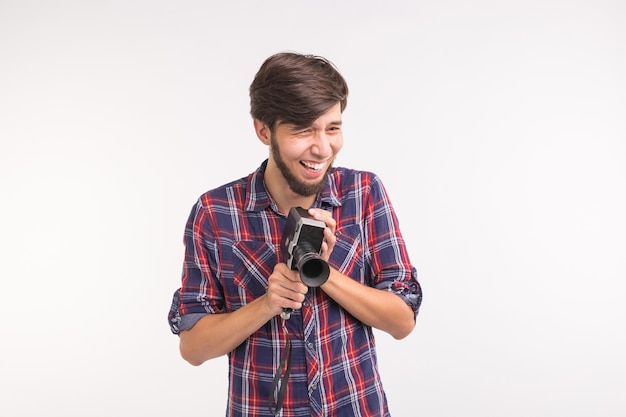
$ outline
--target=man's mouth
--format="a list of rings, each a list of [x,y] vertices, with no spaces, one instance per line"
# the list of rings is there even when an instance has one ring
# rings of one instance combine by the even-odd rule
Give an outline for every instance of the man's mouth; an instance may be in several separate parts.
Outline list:
[[[300,163],[306,168],[309,170],[316,172],[317,172],[324,168],[325,164],[326,163],[313,163],[305,161],[301,161]]]

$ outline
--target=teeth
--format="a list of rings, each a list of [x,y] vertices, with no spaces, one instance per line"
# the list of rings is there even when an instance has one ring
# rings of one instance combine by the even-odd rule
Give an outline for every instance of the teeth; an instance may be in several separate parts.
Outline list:
[[[314,164],[307,162],[301,162],[308,168],[317,171],[323,168],[324,166],[324,164],[322,163]]]

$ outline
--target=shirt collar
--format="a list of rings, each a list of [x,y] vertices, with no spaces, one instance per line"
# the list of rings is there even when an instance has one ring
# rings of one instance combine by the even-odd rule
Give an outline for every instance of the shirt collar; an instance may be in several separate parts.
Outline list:
[[[264,180],[264,173],[268,162],[267,158],[255,171],[248,176],[247,183],[247,189],[245,207],[246,211],[258,212],[266,209],[270,207],[277,212],[276,206],[267,190]],[[328,182],[325,187],[320,193],[313,207],[334,206],[341,206],[342,204],[337,188],[336,175],[337,168],[331,168],[328,178]]]

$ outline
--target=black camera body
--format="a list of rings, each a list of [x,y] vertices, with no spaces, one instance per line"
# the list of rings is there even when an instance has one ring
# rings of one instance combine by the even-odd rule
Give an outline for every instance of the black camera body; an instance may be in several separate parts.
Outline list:
[[[326,227],[325,223],[311,217],[306,210],[300,207],[292,207],[288,215],[287,220],[283,233],[281,243],[281,250],[286,260],[286,264],[290,269],[299,271],[302,282],[309,287],[318,287],[325,283],[328,278],[330,273],[330,269],[326,261],[320,257],[322,243],[324,239],[324,231]]]

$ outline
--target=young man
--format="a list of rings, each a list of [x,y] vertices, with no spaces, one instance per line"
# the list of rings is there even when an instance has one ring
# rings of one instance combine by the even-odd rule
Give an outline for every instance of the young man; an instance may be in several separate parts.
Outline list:
[[[226,416],[384,416],[390,416],[378,370],[372,328],[381,329],[399,340],[412,332],[422,296],[415,268],[411,265],[398,222],[380,179],[373,173],[333,167],[333,162],[343,145],[342,114],[347,104],[348,86],[333,64],[321,57],[282,52],[266,59],[250,87],[251,111],[256,136],[269,148],[269,156],[253,174],[203,194],[192,210],[185,231],[185,256],[181,287],[175,294],[169,318],[172,331],[180,336],[180,355],[194,366],[226,354],[229,359],[229,392]],[[291,207],[305,207],[311,217],[324,223],[321,257],[330,266],[330,273],[323,286],[306,287],[297,271],[289,268],[279,244]],[[288,320],[280,316],[285,308],[294,310]]]

